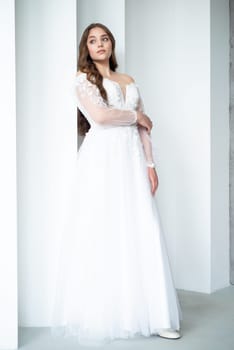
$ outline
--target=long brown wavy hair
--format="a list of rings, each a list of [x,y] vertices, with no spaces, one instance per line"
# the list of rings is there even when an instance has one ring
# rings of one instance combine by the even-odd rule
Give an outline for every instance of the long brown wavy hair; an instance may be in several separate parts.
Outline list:
[[[87,45],[87,41],[90,30],[96,27],[102,28],[106,33],[111,41],[112,45],[112,53],[109,59],[109,63],[111,71],[115,71],[118,66],[115,53],[115,39],[113,35],[109,29],[104,25],[100,23],[91,23],[84,31],[81,38],[79,46],[79,55],[77,65],[77,71],[79,70],[87,74],[87,78],[89,81],[97,86],[99,90],[101,95],[106,102],[107,100],[107,94],[105,89],[103,85],[103,78],[96,67],[89,54]],[[88,121],[82,113],[78,107],[77,112],[77,121],[78,131],[79,135],[84,136],[89,129],[90,125]]]

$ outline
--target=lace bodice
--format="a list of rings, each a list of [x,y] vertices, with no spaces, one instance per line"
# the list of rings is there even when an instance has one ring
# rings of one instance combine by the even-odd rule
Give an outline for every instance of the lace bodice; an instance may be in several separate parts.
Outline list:
[[[107,93],[108,103],[103,99],[97,86],[91,83],[87,78],[86,73],[81,73],[75,77],[75,94],[77,105],[90,124],[91,128],[106,128],[116,126],[128,126],[132,125],[137,126],[144,149],[146,160],[148,167],[152,163],[154,163],[152,148],[152,142],[151,137],[145,128],[137,124],[137,111],[139,110],[144,111],[144,108],[138,85],[134,82],[127,84],[125,88],[125,94],[121,89],[120,85],[116,82],[107,78],[103,78],[103,85]]]

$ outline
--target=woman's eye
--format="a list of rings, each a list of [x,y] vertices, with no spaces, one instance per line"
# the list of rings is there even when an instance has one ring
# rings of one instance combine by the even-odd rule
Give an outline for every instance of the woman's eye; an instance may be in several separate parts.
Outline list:
[[[96,41],[93,39],[88,42],[91,44],[92,44]]]
[[[109,39],[110,38],[106,37],[102,39],[105,41],[108,41]]]

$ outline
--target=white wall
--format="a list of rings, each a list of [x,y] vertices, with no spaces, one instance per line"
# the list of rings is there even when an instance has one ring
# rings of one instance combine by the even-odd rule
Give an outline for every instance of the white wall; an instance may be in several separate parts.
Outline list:
[[[176,162],[177,172],[174,185],[176,192],[177,203],[176,228],[176,274],[177,284],[179,288],[211,293],[210,282],[211,260],[211,235],[210,200],[211,192],[210,185],[211,181],[210,164],[211,151],[210,118],[210,0],[203,0],[193,1],[179,0],[176,3],[176,51],[175,55],[176,73],[175,98],[176,98],[174,126],[174,132],[176,136],[176,142],[172,148],[176,155]]]
[[[16,349],[18,344],[18,319],[17,296],[17,207],[16,184],[16,128],[15,93],[15,15],[14,0],[0,1],[0,40],[1,44],[0,67],[0,94],[1,98],[0,111],[1,120],[0,135],[0,157],[1,161],[0,184],[0,211],[1,215],[0,226],[0,277],[1,281],[0,290],[0,349]]]
[[[177,288],[210,293],[216,289],[229,285],[229,272],[228,183],[228,38],[228,1],[213,1],[210,13],[210,0],[166,0],[148,0],[143,2],[139,0],[126,0],[126,69],[139,83],[145,103],[146,111],[154,120],[154,127],[152,131],[152,137],[155,145],[157,169],[159,177],[159,186],[156,198],[158,202]]]
[[[56,263],[60,233],[66,197],[66,190],[70,175],[73,158],[76,154],[77,144],[76,111],[72,97],[72,85],[76,70],[76,0],[67,1],[59,0],[42,1],[19,0],[16,4],[17,78],[17,133],[18,179],[19,188],[18,197],[19,219],[19,322],[21,326],[44,326],[48,321],[50,316],[51,298],[53,293]]]
[[[176,203],[175,179],[178,169],[175,163],[175,153],[171,151],[177,145],[176,136],[174,132],[175,122],[175,58],[173,57],[175,49],[175,39],[173,35],[175,18],[175,6],[174,1],[156,0],[139,1],[133,0],[126,1],[126,71],[133,76],[139,87],[143,99],[146,112],[154,122],[154,126],[151,133],[154,147],[154,157],[159,180],[159,185],[155,198],[158,203],[168,247],[169,254],[174,276],[176,272],[176,245],[177,233],[175,229],[177,212],[176,211],[177,201]]]

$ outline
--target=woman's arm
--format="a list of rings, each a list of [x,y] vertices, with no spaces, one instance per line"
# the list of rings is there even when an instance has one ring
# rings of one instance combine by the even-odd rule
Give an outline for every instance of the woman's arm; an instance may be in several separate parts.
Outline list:
[[[138,112],[131,110],[125,110],[113,108],[109,107],[102,97],[99,90],[97,86],[93,84],[88,80],[84,74],[81,74],[76,77],[75,89],[75,93],[78,107],[84,115],[87,115],[97,123],[103,124],[120,125],[131,125],[137,123]]]
[[[155,163],[153,155],[152,144],[151,134],[147,132],[146,128],[140,125],[138,125],[138,129],[141,140],[144,150],[144,152],[146,160],[146,165],[149,167],[155,167]],[[144,106],[143,101],[138,88],[139,100],[137,110],[143,113],[144,113]]]
[[[155,164],[153,154],[153,145],[152,140],[150,135],[144,127],[140,125],[138,125],[138,130],[140,135],[141,141],[143,145],[148,172],[148,176],[150,181],[151,187],[151,193],[154,195],[158,187],[159,182],[158,180],[158,176],[155,168]],[[139,101],[137,110],[143,112],[144,112],[144,108],[143,101],[140,94],[139,90],[138,89],[139,97]]]
[[[152,150],[152,140],[150,135],[143,126],[139,125],[138,126],[138,130],[140,135],[141,141],[143,145],[146,161],[147,163],[145,164],[149,167],[155,167],[155,163]]]

